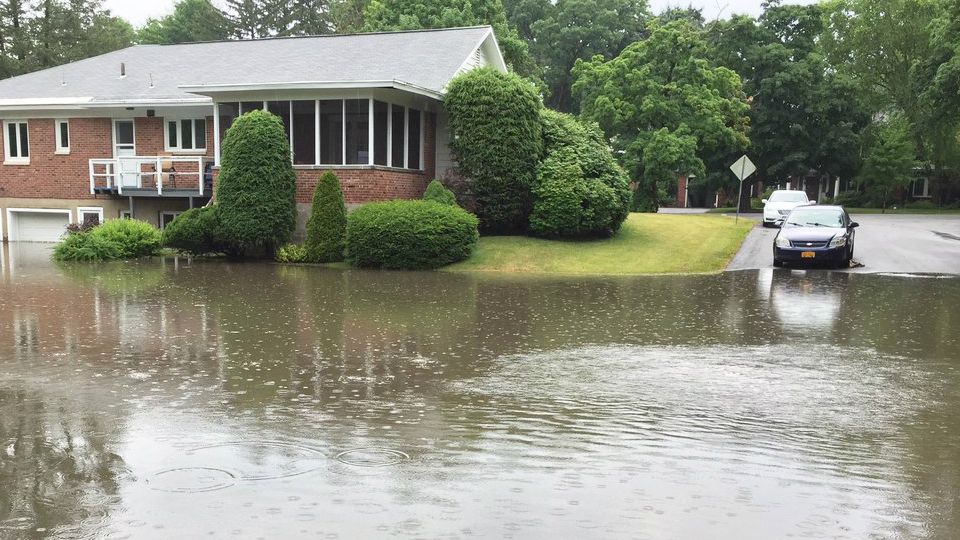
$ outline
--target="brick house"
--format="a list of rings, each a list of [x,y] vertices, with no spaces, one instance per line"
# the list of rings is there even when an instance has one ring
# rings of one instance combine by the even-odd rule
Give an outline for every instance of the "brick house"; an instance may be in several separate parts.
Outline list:
[[[298,230],[303,230],[317,178],[326,170],[334,170],[340,179],[348,205],[383,199],[420,197],[429,179],[443,176],[452,164],[442,97],[447,84],[456,74],[480,66],[507,69],[491,28],[484,27],[165,45],[143,45],[0,81],[0,142],[5,150],[0,170],[0,235],[6,241],[56,241],[67,223],[135,216],[162,228],[180,212],[208,201],[212,195],[223,136],[238,114],[264,108],[282,119],[291,144],[291,159],[297,174]]]

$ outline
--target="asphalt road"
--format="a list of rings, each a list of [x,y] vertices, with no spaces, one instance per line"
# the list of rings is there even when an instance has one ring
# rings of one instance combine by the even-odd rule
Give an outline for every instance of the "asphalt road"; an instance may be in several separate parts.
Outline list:
[[[918,215],[852,215],[853,220],[861,224],[856,233],[854,259],[854,267],[841,271],[856,272],[939,273],[960,274],[960,216]],[[740,250],[728,266],[727,270],[772,268],[772,245],[777,228],[762,228],[759,224],[748,236]]]

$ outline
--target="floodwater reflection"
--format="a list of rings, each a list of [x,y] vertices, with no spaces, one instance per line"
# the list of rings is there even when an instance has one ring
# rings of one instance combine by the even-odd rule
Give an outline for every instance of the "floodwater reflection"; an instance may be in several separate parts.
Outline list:
[[[40,246],[4,248],[0,305],[0,537],[312,537],[681,538],[704,537],[769,538],[793,536],[960,538],[960,438],[957,330],[960,326],[960,280],[814,272],[764,271],[705,276],[598,279],[533,279],[436,273],[371,272],[177,259],[110,265],[53,266]]]

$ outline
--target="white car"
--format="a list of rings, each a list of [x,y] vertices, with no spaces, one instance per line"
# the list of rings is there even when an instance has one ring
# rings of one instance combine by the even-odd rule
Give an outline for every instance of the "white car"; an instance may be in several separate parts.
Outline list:
[[[800,190],[776,190],[770,195],[769,199],[763,199],[764,206],[763,211],[763,224],[765,227],[770,226],[779,226],[790,212],[796,207],[815,204],[817,202],[809,200],[806,193]]]

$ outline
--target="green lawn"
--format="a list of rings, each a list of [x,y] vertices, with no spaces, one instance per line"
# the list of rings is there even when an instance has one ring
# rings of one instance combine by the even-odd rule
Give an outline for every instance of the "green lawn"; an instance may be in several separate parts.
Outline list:
[[[515,236],[482,237],[471,259],[446,267],[444,271],[465,271],[523,273],[541,273],[583,275],[624,275],[678,273],[701,273],[722,271],[732,257],[755,222],[745,220],[736,225],[734,220],[725,216],[644,214],[630,214],[620,232],[613,238],[589,241],[557,241]]]

